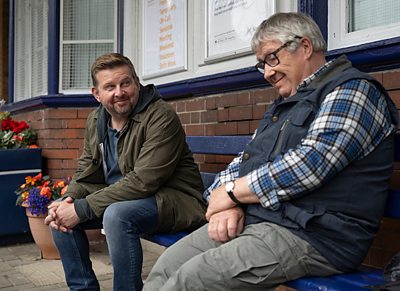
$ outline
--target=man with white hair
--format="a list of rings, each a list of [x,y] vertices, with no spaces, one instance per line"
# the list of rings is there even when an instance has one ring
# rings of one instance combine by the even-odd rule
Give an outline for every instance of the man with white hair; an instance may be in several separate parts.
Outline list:
[[[392,171],[394,145],[393,141],[398,121],[396,108],[383,87],[369,75],[355,69],[344,55],[327,63],[325,58],[326,44],[316,23],[308,16],[298,13],[277,13],[261,23],[252,39],[252,47],[258,61],[256,68],[280,95],[267,110],[252,140],[224,171],[220,172],[203,195],[208,204],[206,216],[208,224],[179,241],[161,256],[147,279],[144,290],[269,290],[284,282],[306,276],[325,276],[353,270],[361,264],[377,231],[384,209],[387,193],[388,181]]]

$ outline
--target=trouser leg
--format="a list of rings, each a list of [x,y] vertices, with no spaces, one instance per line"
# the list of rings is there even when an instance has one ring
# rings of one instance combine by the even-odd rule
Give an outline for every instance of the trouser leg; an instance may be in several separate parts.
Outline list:
[[[143,285],[141,277],[141,273],[143,261],[143,255],[140,240],[140,235],[144,233],[152,233],[157,226],[158,216],[157,206],[155,196],[149,198],[137,200],[118,202],[112,204],[106,209],[103,219],[103,223],[114,273],[114,290],[122,291],[125,290],[141,290]]]
[[[85,223],[77,226],[70,232],[64,233],[51,229],[53,239],[59,252],[63,266],[67,284],[71,290],[100,290],[99,284],[92,268],[92,263],[89,256],[89,243],[84,229],[89,228],[87,229],[101,227],[101,220],[96,220],[91,224]]]
[[[176,291],[183,290],[273,290],[278,284],[307,275],[327,275],[338,273],[319,253],[306,242],[292,234],[286,229],[273,224],[265,223],[246,226],[243,233],[235,239],[219,245],[209,240],[206,226],[191,235],[170,248],[160,257],[148,278],[144,290],[172,290]]]

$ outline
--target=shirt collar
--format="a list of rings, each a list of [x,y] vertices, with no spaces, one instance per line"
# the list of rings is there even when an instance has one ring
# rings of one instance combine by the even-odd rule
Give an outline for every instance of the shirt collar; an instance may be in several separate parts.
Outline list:
[[[303,80],[303,82],[298,85],[297,89],[301,88],[305,88],[307,86],[314,80],[322,74],[326,69],[330,67],[333,62],[333,60],[330,61],[326,63],[322,66],[314,73],[309,76]]]

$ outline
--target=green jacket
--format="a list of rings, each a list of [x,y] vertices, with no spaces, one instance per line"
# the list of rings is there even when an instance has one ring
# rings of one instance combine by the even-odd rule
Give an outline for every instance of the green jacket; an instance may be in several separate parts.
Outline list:
[[[193,156],[185,141],[185,134],[178,117],[173,109],[164,101],[155,97],[159,96],[157,90],[151,85],[145,87],[141,86],[140,102],[143,108],[139,112],[132,115],[122,130],[118,145],[119,167],[124,178],[113,184],[106,186],[103,169],[103,161],[99,137],[106,133],[98,133],[107,127],[97,125],[105,111],[102,106],[89,114],[85,133],[83,153],[78,162],[78,168],[65,194],[76,199],[85,198],[97,217],[101,217],[107,207],[114,202],[145,198],[155,194],[159,214],[157,232],[173,232],[188,229],[195,229],[205,223],[204,215],[206,207],[202,197],[203,186],[198,168],[194,161]]]

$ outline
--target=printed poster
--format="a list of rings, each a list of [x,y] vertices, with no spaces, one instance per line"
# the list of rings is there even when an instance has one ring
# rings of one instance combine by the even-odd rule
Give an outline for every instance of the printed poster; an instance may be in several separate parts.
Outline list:
[[[254,0],[208,0],[208,17],[207,58],[215,58],[233,55],[250,50],[250,41],[256,29],[261,22],[269,16],[273,14],[275,10],[275,1],[270,0],[266,1]]]
[[[186,70],[186,59],[187,19],[187,0],[145,0],[143,5],[144,9],[143,18],[144,47],[143,62],[143,76],[148,78],[162,75],[174,72]]]

